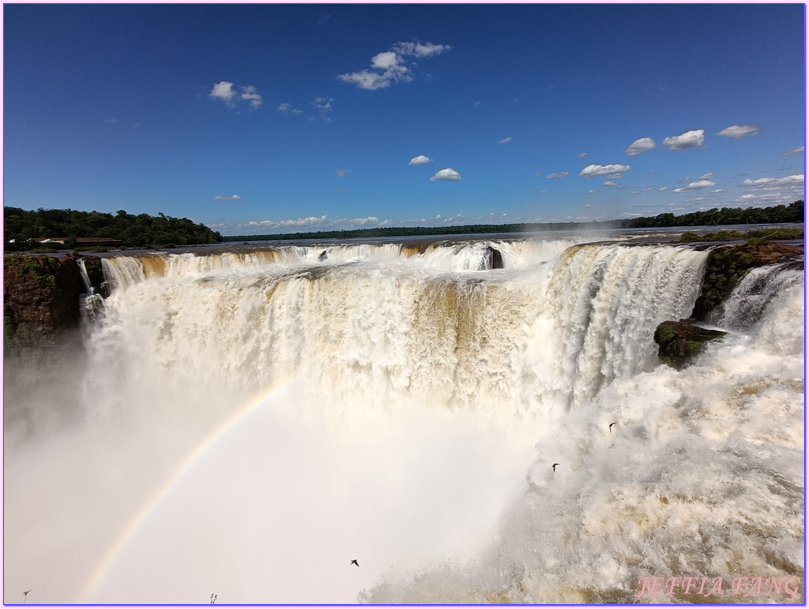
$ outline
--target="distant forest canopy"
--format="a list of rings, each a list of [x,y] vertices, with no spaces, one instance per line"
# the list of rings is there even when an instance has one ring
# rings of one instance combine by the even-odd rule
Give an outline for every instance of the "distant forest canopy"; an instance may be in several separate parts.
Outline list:
[[[309,232],[263,235],[222,236],[204,225],[185,218],[178,219],[160,214],[156,217],[145,214],[133,215],[121,210],[115,214],[58,209],[29,211],[13,207],[4,207],[4,251],[19,251],[45,247],[32,240],[39,238],[67,237],[64,247],[68,249],[75,247],[75,239],[90,237],[118,239],[124,247],[153,248],[240,241],[286,240],[338,238],[377,238],[384,237],[528,232],[548,230],[586,230],[590,229],[707,226],[742,224],[804,223],[804,200],[798,200],[788,206],[781,205],[765,208],[730,208],[714,209],[677,216],[669,212],[652,217],[595,222],[540,223],[498,225],[494,224],[441,227],[392,227],[350,230]]]
[[[788,206],[781,205],[765,208],[730,208],[714,209],[677,216],[669,212],[655,216],[620,220],[586,222],[470,225],[445,227],[390,227],[365,229],[240,236],[227,236],[223,238],[225,242],[244,241],[289,240],[339,238],[374,238],[404,236],[451,235],[464,234],[495,234],[539,231],[604,229],[615,228],[638,228],[730,225],[743,224],[804,223],[804,200],[798,200]]]
[[[69,249],[75,247],[75,238],[96,237],[116,239],[125,247],[160,247],[218,243],[222,242],[222,236],[204,225],[195,223],[188,219],[168,217],[161,213],[156,218],[145,214],[132,215],[121,210],[115,214],[58,209],[29,211],[13,207],[4,207],[4,245],[6,251],[18,251],[39,246],[33,239],[42,238],[68,237],[64,247]]]

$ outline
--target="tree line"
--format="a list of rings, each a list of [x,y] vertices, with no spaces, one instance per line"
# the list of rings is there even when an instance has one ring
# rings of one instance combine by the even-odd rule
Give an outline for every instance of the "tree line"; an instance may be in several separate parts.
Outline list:
[[[39,208],[35,212],[13,207],[4,207],[4,244],[6,252],[34,249],[40,245],[33,239],[40,238],[67,237],[66,247],[73,248],[76,238],[98,237],[118,240],[126,247],[163,247],[218,243],[222,242],[222,236],[204,225],[185,218],[168,217],[161,213],[156,217],[145,214],[132,215],[120,209],[116,214],[72,210],[46,209]]]
[[[799,200],[787,206],[781,205],[764,208],[717,208],[677,216],[669,212],[651,217],[606,221],[514,224],[489,224],[437,227],[386,227],[365,229],[222,237],[219,233],[200,223],[195,223],[186,218],[172,218],[161,213],[156,217],[145,214],[132,215],[120,209],[116,214],[57,209],[29,211],[13,207],[4,207],[4,237],[5,251],[21,251],[40,247],[34,239],[42,237],[67,237],[66,247],[72,248],[76,238],[95,237],[117,239],[126,247],[151,248],[242,241],[322,239],[379,238],[405,236],[431,236],[473,234],[501,234],[543,231],[702,226],[745,224],[804,223],[804,200]]]
[[[424,236],[474,234],[502,234],[543,231],[607,229],[614,228],[640,228],[733,225],[742,224],[804,223],[804,203],[802,199],[787,206],[781,205],[765,208],[718,208],[676,216],[670,212],[651,217],[605,221],[552,223],[504,224],[489,224],[441,227],[390,227],[363,229],[240,236],[227,236],[222,239],[227,242],[245,241],[323,239],[378,238],[404,236]]]

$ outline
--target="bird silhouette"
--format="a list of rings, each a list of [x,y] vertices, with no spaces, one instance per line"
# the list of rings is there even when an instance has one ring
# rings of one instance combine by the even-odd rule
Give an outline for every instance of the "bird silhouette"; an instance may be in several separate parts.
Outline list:
[[[552,469],[555,473],[555,470],[556,466],[560,464],[561,463],[555,463],[552,465]]]
[[[33,589],[29,589],[29,590],[23,592],[24,596],[24,604],[26,604],[27,598],[28,593]]]
[[[350,565],[356,565],[358,568],[359,566],[357,559],[355,559],[350,562]]]
[[[616,424],[617,424],[617,422],[613,422],[609,424],[609,430],[611,434],[611,432],[612,426]]]

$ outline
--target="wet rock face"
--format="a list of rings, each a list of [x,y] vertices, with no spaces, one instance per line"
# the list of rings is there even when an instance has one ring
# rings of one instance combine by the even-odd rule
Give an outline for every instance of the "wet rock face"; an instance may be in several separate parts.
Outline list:
[[[41,256],[11,256],[4,259],[4,343],[7,354],[19,353],[20,349],[43,347],[50,348],[56,336],[65,331],[78,328],[81,319],[80,297],[86,290],[77,259],[72,257],[56,258]],[[107,291],[100,258],[93,256],[83,258],[90,284],[95,291],[105,296]]]
[[[502,269],[504,266],[501,252],[491,246],[487,246],[484,252],[483,260],[481,266],[481,270]]]
[[[32,331],[49,332],[78,326],[80,318],[79,296],[84,290],[79,267],[74,258],[57,259],[48,257],[12,257],[5,260],[4,269],[4,313],[6,329],[12,323],[16,331],[26,327]]]
[[[109,287],[105,280],[101,260],[98,256],[84,256],[82,258],[88,278],[92,287],[95,292],[101,294],[106,298],[108,295]]]
[[[706,266],[702,288],[691,315],[692,318],[703,321],[707,318],[707,314],[721,303],[751,268],[797,259],[803,255],[803,249],[799,247],[770,243],[718,247],[710,251]]]
[[[675,321],[666,321],[659,325],[655,331],[654,338],[659,347],[659,356],[662,361],[678,369],[685,367],[703,348],[705,342],[724,336],[726,333],[721,331],[702,328],[693,324],[694,319]]]

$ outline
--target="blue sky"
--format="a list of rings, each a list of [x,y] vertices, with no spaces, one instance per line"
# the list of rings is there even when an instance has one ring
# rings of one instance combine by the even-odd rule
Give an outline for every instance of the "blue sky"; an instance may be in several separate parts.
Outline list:
[[[4,10],[4,202],[24,209],[63,208],[185,217],[231,235],[395,226],[602,220],[726,207],[764,207],[803,198],[805,156],[804,5],[96,5],[5,5]]]

